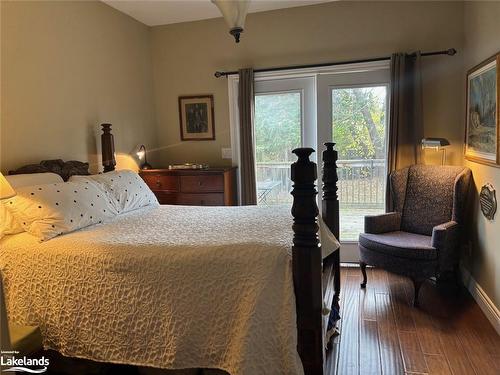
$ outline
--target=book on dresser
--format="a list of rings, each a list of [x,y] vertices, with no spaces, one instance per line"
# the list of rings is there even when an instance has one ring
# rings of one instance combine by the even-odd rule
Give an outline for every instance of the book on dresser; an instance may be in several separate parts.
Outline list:
[[[208,206],[231,206],[237,204],[236,195],[236,167],[222,167],[220,168],[190,169],[159,169],[141,170],[139,174],[154,193],[161,204],[195,205]]]

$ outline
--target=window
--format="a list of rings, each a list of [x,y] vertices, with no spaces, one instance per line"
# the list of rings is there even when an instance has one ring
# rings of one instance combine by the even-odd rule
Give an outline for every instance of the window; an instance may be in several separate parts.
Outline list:
[[[291,151],[301,145],[302,112],[301,91],[290,91],[288,92],[257,94],[255,98],[255,115],[254,120],[256,167],[257,201],[259,205],[280,204],[291,202],[292,198],[289,193],[291,189],[290,170],[290,165],[296,159]]]
[[[361,87],[331,88],[332,138],[336,143],[336,148],[339,152],[338,171],[339,178],[338,189],[341,221],[340,225],[341,237],[342,241],[357,241],[359,235],[364,229],[364,216],[380,214],[385,211],[386,153],[387,86],[365,86]]]

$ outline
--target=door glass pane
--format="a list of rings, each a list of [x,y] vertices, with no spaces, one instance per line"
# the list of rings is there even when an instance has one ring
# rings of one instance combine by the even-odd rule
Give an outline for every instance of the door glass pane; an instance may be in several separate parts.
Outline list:
[[[301,141],[301,124],[302,120],[301,92],[292,92],[258,94],[255,98],[255,116],[254,120],[255,132],[256,164],[257,198],[259,205],[285,204],[292,201],[291,194],[290,165],[296,159],[291,152],[295,148],[300,147]]]
[[[332,88],[332,123],[333,139],[339,154],[338,168],[339,182],[338,190],[340,205],[340,237],[342,241],[357,241],[359,233],[364,232],[364,215],[375,215],[385,212],[386,154],[386,129],[387,119],[386,106],[387,90],[386,86],[376,86],[372,87],[340,88]]]

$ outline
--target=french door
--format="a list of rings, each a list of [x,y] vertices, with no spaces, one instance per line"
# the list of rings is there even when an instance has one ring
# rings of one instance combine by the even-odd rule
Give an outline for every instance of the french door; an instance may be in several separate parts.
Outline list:
[[[297,159],[291,152],[296,147],[316,147],[316,133],[315,82],[314,77],[304,77],[302,78],[289,78],[257,80],[255,84],[255,108],[254,127],[257,197],[257,205],[291,204],[292,200],[291,193],[290,165]]]
[[[291,204],[290,164],[297,159],[290,151],[297,147],[312,147],[318,151],[312,156],[318,161],[324,142],[335,142],[339,153],[338,170],[339,177],[338,190],[340,205],[340,239],[342,243],[341,260],[345,262],[356,262],[359,258],[357,243],[358,237],[364,228],[364,216],[383,213],[385,209],[385,190],[387,166],[387,141],[389,98],[389,67],[381,64],[376,66],[352,67],[347,66],[335,71],[324,71],[310,72],[300,77],[256,77],[255,90],[255,147],[258,205]],[[318,180],[318,189],[321,197],[321,184]]]
[[[360,259],[357,244],[359,233],[364,231],[364,216],[385,213],[385,190],[387,170],[387,140],[389,105],[389,70],[385,67],[375,70],[337,74],[320,75],[317,80],[318,114],[318,144],[333,140],[339,153],[338,168],[338,192],[340,207],[340,239],[342,243],[341,262],[356,262]]]

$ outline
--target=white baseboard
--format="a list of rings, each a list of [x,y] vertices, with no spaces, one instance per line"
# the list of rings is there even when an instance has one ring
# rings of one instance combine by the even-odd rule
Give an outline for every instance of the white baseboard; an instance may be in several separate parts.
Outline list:
[[[472,276],[468,270],[460,266],[462,279],[464,284],[487,318],[493,326],[497,333],[500,335],[500,312],[499,310],[481,287]]]

